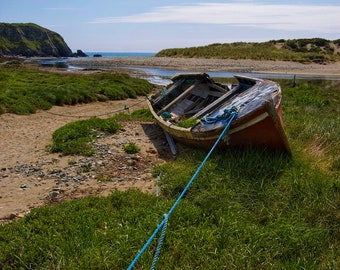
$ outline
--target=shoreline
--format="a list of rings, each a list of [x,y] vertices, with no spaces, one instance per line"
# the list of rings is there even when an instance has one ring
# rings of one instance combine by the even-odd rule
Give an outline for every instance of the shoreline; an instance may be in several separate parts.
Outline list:
[[[191,58],[150,57],[113,57],[111,58],[78,58],[68,60],[68,64],[73,66],[80,67],[87,69],[114,69],[127,67],[130,68],[153,68],[166,69],[178,71],[207,72],[257,73],[280,74],[290,74],[315,76],[319,75],[324,76],[332,76],[340,78],[340,62],[325,64],[318,64],[312,63],[308,64],[304,64],[296,62],[280,61],[271,61],[240,59],[241,60],[227,59],[213,59]]]

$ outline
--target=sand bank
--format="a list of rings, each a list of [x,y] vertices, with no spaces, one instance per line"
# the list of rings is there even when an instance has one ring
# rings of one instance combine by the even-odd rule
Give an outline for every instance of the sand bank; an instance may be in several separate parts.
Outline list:
[[[161,68],[186,71],[205,72],[227,72],[268,73],[291,74],[335,76],[340,76],[340,62],[325,64],[317,64],[313,63],[305,64],[295,62],[283,61],[260,61],[241,59],[242,60],[224,59],[210,59],[188,58],[151,57],[120,57],[116,58],[83,58],[73,59],[68,62],[71,65],[83,67],[90,69],[109,69],[125,67],[138,67]]]

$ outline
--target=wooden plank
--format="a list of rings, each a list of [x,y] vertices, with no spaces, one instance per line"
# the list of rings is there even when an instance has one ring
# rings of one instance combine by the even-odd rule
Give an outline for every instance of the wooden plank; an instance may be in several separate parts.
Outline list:
[[[162,102],[163,99],[170,94],[186,80],[184,79],[183,79],[176,81],[176,82],[169,87],[169,88],[165,90],[166,92],[165,96],[163,95],[161,95],[154,100],[153,102],[153,106],[158,106],[159,101],[160,102]]]
[[[196,83],[192,85],[186,90],[171,102],[168,104],[162,109],[158,112],[157,111],[157,115],[160,115],[168,109],[173,105],[182,99],[183,99],[194,89],[196,89],[194,88],[202,82],[199,81],[197,82]]]
[[[171,151],[174,156],[178,155],[177,154],[177,150],[176,145],[174,141],[172,136],[166,131],[164,131],[165,135]]]
[[[234,92],[235,91],[231,91],[226,93],[207,106],[202,110],[197,113],[193,116],[190,118],[199,118],[206,114],[207,113],[211,110],[213,109],[221,103],[227,100],[229,96],[233,94]]]
[[[209,83],[208,85],[212,88],[213,88],[219,91],[224,93],[229,92],[229,90],[224,88],[220,86],[215,84]]]

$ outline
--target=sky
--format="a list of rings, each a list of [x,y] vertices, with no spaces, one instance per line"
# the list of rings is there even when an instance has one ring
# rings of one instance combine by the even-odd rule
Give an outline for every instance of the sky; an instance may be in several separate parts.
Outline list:
[[[73,52],[80,49],[86,52],[155,52],[168,48],[180,48],[196,46],[202,46],[217,43],[246,42],[260,42],[281,39],[308,38],[318,37],[333,40],[340,38],[340,0],[309,0],[305,1],[293,0],[282,1],[252,0],[216,1],[179,0],[85,0],[1,0],[0,9],[0,22],[15,23],[25,23],[32,22],[56,32],[62,36]]]

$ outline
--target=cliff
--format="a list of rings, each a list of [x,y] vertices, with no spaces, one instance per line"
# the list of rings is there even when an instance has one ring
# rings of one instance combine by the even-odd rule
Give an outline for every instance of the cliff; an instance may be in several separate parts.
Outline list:
[[[20,56],[31,57],[35,56],[44,57],[68,57],[72,56],[72,52],[60,35],[52,31],[32,23],[0,23],[0,55],[9,56]]]

